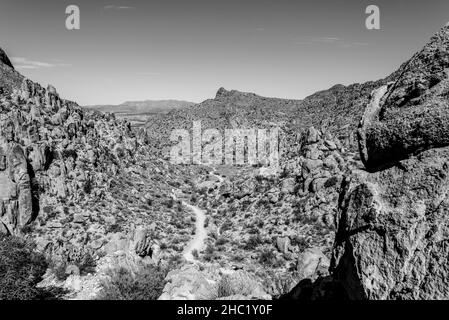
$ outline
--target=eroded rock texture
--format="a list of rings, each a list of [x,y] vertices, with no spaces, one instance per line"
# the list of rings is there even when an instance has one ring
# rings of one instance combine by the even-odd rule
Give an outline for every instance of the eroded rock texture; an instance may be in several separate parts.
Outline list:
[[[404,72],[393,82],[374,91],[359,128],[359,142],[361,157],[367,170],[356,170],[349,176],[345,178],[339,200],[338,225],[331,266],[333,277],[341,283],[351,299],[449,299],[449,200],[448,193],[449,187],[449,83],[448,77],[449,57],[448,51],[449,39],[449,27],[444,27],[423,50],[412,58],[403,68]]]
[[[449,107],[448,103],[449,91],[449,27],[445,27],[431,39],[430,43],[420,52],[416,54],[406,63],[401,67],[398,77],[387,85],[373,92],[371,101],[365,111],[364,116],[358,131],[362,160],[368,170],[375,170],[398,160],[404,159],[414,153],[431,148],[449,145]]]
[[[21,147],[17,144],[11,142],[9,143],[2,141],[0,144],[0,230],[4,233],[12,233],[14,230],[21,229],[31,221],[33,216],[32,197],[30,179],[27,168],[27,161]]]
[[[447,262],[449,254],[449,199],[447,194],[449,185],[449,148],[427,150],[416,157],[403,161],[400,165],[376,173],[356,172],[346,186],[345,193],[340,205],[339,218],[339,226],[334,253],[336,267],[335,272],[338,278],[342,280],[352,299],[441,299],[449,297],[449,266]]]

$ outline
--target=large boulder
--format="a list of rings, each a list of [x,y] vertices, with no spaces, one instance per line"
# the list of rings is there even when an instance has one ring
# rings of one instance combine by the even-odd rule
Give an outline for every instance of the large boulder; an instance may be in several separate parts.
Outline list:
[[[329,260],[323,253],[319,248],[308,248],[301,253],[298,258],[297,269],[300,278],[303,279],[308,278],[313,280],[320,276],[327,276],[329,267]]]
[[[387,166],[396,161],[406,158],[412,154],[427,149],[449,145],[449,103],[448,99],[449,89],[449,27],[446,26],[431,39],[430,43],[425,46],[423,50],[415,55],[401,67],[396,80],[374,91],[358,130],[359,142],[362,160],[367,168],[372,171]]]
[[[449,197],[447,191],[449,187],[449,147],[429,150],[402,162],[397,166],[374,173],[363,171],[354,172],[353,176],[346,181],[340,204],[338,216],[338,228],[331,267],[334,277],[341,281],[351,299],[449,299],[449,266],[447,262],[449,254]]]
[[[447,192],[449,183],[449,27],[445,26],[424,49],[403,66],[395,81],[374,91],[361,122],[358,133],[361,158],[367,170],[356,170],[344,180],[339,200],[336,237],[330,269],[334,279],[343,285],[350,299],[449,299],[449,268],[447,261],[449,254],[449,197]]]
[[[199,271],[196,266],[187,265],[178,270],[171,271],[165,279],[167,283],[159,300],[209,300],[217,298],[217,289],[215,281],[206,277],[206,273]]]

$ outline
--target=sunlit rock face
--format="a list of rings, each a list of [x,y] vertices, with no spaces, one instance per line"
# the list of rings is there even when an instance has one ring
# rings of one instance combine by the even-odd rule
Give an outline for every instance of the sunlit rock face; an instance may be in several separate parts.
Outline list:
[[[449,291],[447,258],[449,253],[447,242],[449,238],[449,199],[447,191],[449,186],[449,126],[449,28],[445,27],[418,53],[402,67],[403,71],[393,82],[374,91],[359,128],[360,153],[366,170],[356,170],[345,178],[340,196],[337,219],[338,225],[331,268],[333,276],[342,283],[350,299],[449,299]]]

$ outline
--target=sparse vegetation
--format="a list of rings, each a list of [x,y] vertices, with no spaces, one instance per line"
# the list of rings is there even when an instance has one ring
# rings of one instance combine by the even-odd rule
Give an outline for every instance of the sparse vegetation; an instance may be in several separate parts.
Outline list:
[[[269,249],[264,249],[264,250],[260,252],[259,258],[259,262],[263,265],[268,266],[273,266],[276,262],[276,255],[275,255],[273,250]]]
[[[244,247],[245,250],[252,250],[256,249],[259,245],[263,244],[263,240],[258,232],[256,235],[251,235],[246,243]]]
[[[135,271],[123,266],[112,269],[107,272],[108,280],[104,280],[101,284],[101,291],[98,297],[99,300],[157,300],[161,294],[165,284],[164,278],[165,279],[167,271],[151,265],[139,266]]]
[[[96,262],[94,258],[90,252],[86,252],[83,250],[77,250],[70,253],[63,254],[53,258],[49,263],[49,267],[58,280],[65,280],[70,274],[74,274],[85,275],[91,273],[95,273],[96,266]]]
[[[45,289],[36,287],[41,280],[47,269],[47,263],[44,255],[36,251],[35,245],[22,239],[12,236],[8,236],[0,235],[0,300],[21,300],[44,299],[56,299],[62,292],[53,288]]]

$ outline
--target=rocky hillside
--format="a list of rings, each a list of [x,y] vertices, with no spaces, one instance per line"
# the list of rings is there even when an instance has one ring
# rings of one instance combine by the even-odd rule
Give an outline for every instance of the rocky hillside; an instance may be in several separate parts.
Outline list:
[[[219,89],[214,99],[210,99],[186,109],[174,110],[166,114],[159,114],[146,124],[147,133],[150,141],[156,141],[163,146],[171,145],[169,138],[171,132],[175,129],[184,129],[191,130],[193,122],[201,120],[203,130],[213,128],[222,131],[226,129],[238,128],[242,129],[249,128],[267,129],[277,127],[290,133],[293,127],[296,134],[312,126],[316,128],[322,128],[341,140],[353,151],[358,150],[354,132],[369,100],[370,93],[376,88],[385,84],[395,78],[397,71],[393,74],[379,81],[355,84],[349,86],[337,85],[327,90],[318,92],[302,100],[293,100],[262,97],[252,93],[247,93],[234,90],[229,91],[223,88]]]
[[[170,135],[174,129],[181,129],[192,130],[193,121],[201,121],[202,130],[211,129],[218,129],[224,136],[224,130],[235,128],[243,129],[248,128],[268,128],[282,124],[288,121],[292,111],[297,107],[301,101],[272,98],[267,98],[258,96],[252,93],[245,93],[237,91],[228,91],[220,87],[214,99],[209,99],[199,104],[186,108],[173,110],[166,114],[159,114],[151,118],[145,126],[145,131],[149,141],[160,151],[164,157],[168,157],[169,149],[173,144],[170,140]]]
[[[0,98],[0,232],[17,235],[31,239],[58,264],[76,265],[84,257],[91,256],[95,261],[106,255],[113,255],[117,252],[128,252],[138,257],[167,261],[180,259],[182,251],[193,230],[192,214],[172,197],[173,189],[191,189],[190,182],[185,177],[194,174],[195,168],[181,168],[172,166],[153,155],[149,146],[136,135],[127,121],[115,119],[113,115],[86,110],[74,103],[61,98],[54,87],[45,88],[24,78],[3,62],[8,61],[2,57],[0,87],[3,88]]]

